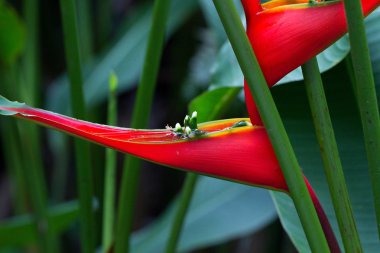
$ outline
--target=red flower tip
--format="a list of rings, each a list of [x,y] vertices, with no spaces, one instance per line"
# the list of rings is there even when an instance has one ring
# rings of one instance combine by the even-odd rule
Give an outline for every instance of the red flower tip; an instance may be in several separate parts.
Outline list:
[[[321,52],[341,37],[347,32],[346,18],[342,1],[319,2],[311,3],[305,0],[276,0],[268,2],[262,5],[262,9],[258,8],[256,1],[244,0],[242,2],[247,18],[247,34],[268,84],[270,87],[291,71],[293,70]],[[254,124],[262,124],[255,105],[250,94],[247,84],[245,84],[246,103],[251,119]],[[380,5],[380,0],[362,0],[363,14],[366,16]]]

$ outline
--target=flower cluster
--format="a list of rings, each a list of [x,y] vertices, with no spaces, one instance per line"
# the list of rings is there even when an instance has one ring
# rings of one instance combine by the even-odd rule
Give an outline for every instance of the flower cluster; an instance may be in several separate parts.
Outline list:
[[[197,113],[198,112],[194,111],[191,116],[187,115],[185,116],[182,127],[180,123],[176,123],[176,124],[174,128],[167,127],[168,129],[172,130],[174,134],[184,139],[198,137],[204,134],[205,132],[198,129],[197,117]]]

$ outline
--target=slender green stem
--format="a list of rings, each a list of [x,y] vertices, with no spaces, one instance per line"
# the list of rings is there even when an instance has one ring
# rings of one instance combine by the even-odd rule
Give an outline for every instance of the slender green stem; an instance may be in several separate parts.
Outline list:
[[[380,151],[380,120],[374,80],[365,30],[361,4],[359,0],[344,0],[344,4],[347,18],[353,68],[356,82],[354,84],[360,111],[364,135],[373,193],[375,210],[376,214],[378,231],[380,238]]]
[[[305,81],[306,89],[312,114],[317,137],[319,144],[322,158],[324,165],[324,169],[338,222],[345,249],[347,253],[354,252],[363,252],[360,241],[352,211],[348,191],[346,185],[342,166],[339,155],[338,149],[326,99],[321,77],[318,66],[317,58],[313,58],[303,65],[302,69]]]
[[[151,108],[156,81],[161,58],[170,4],[170,0],[156,0],[154,3],[153,15],[144,64],[141,81],[138,90],[133,113],[131,126],[134,128],[143,128],[147,126]],[[129,240],[132,227],[134,203],[136,198],[137,184],[140,173],[140,160],[134,157],[126,157],[122,179],[119,199],[118,216],[118,220],[116,230],[115,253],[124,253],[129,251]]]
[[[80,57],[77,15],[75,1],[73,0],[60,0],[61,10],[63,25],[67,66],[70,80],[71,104],[74,117],[82,119],[86,118],[83,92],[82,87],[83,83]],[[92,207],[93,187],[93,178],[90,161],[90,148],[88,143],[81,140],[75,140],[75,146],[77,173],[77,183],[79,192],[80,212],[81,231],[82,253],[93,253],[95,248],[95,232],[94,215]]]
[[[47,191],[42,164],[42,157],[40,153],[39,146],[37,149],[35,144],[38,142],[37,126],[24,122],[18,122],[18,128],[22,142],[21,148],[23,155],[23,168],[27,168],[25,172],[26,179],[36,220],[37,228],[40,235],[39,242],[43,252],[53,252],[53,242],[47,218],[48,213],[47,206],[48,206],[47,199]]]
[[[26,29],[26,36],[27,40],[26,47],[23,59],[23,70],[24,78],[26,81],[27,91],[27,95],[24,101],[33,106],[40,106],[40,95],[39,66],[39,24],[39,0],[25,0],[23,8],[24,10]]]
[[[0,123],[1,133],[1,138],[4,152],[5,164],[8,170],[12,180],[12,185],[14,185],[12,192],[14,203],[16,213],[21,214],[27,212],[27,199],[28,199],[25,173],[22,164],[23,159],[20,159],[22,156],[20,135],[18,131],[14,131],[17,129],[17,123],[3,118]],[[1,84],[2,82],[1,93],[12,98],[17,98],[18,89],[14,89],[14,84],[17,83],[14,79],[12,74],[14,66],[8,68],[4,66],[0,69]]]
[[[90,59],[93,52],[93,32],[91,9],[91,5],[92,1],[88,0],[79,0],[81,1],[76,1],[76,6],[78,10],[78,27],[80,40],[81,52],[80,50],[81,56],[83,61],[86,62]]]
[[[37,228],[40,235],[40,243],[46,252],[58,252],[59,247],[58,243],[58,239],[51,231],[51,225],[48,220],[48,191],[45,176],[41,150],[42,146],[41,141],[40,130],[37,126],[27,123],[19,124],[19,131],[23,142],[21,146],[24,154],[25,161],[24,168],[31,168],[25,173],[32,197],[33,207],[36,213],[37,219]],[[22,70],[24,79],[19,84],[19,89],[24,102],[25,100],[32,105],[37,106],[41,104],[40,71],[39,56],[40,52],[39,47],[39,0],[25,0],[23,6],[26,28],[26,46],[23,61]]]
[[[60,151],[58,152],[54,152],[52,160],[56,161],[55,166],[54,164],[55,170],[51,180],[52,182],[52,190],[51,188],[53,203],[59,203],[64,200],[66,191],[66,187],[68,179],[68,173],[69,173],[67,169],[69,165],[69,152],[68,148],[69,136],[63,136],[61,141],[58,143],[59,147],[53,148]],[[54,143],[57,144],[57,142]]]
[[[106,171],[104,186],[104,194],[103,217],[103,229],[102,244],[103,252],[108,252],[112,246],[113,232],[114,217],[115,209],[114,205],[115,205],[116,165],[116,158],[117,152],[111,149],[106,149],[106,163],[105,167]],[[108,106],[108,116],[107,125],[116,125],[117,119],[117,82],[115,74],[111,74],[110,81],[110,88]]]
[[[14,207],[17,214],[21,214],[27,212],[27,203],[26,188],[27,190],[21,159],[21,150],[18,132],[13,130],[17,127],[15,127],[15,122],[1,120],[1,129],[3,144],[4,155],[7,171],[11,177],[12,189],[12,199],[14,203]]]
[[[179,241],[181,232],[186,216],[188,208],[191,202],[192,196],[194,192],[198,179],[198,175],[193,173],[186,173],[186,176],[184,186],[180,194],[178,206],[174,217],[166,247],[166,253],[175,252]],[[214,108],[213,112],[207,115],[202,117],[203,120],[208,121],[217,119],[225,111],[232,101],[239,93],[240,89],[235,89],[230,95],[229,99],[224,99],[217,104]],[[189,115],[191,115],[192,111],[189,111]],[[197,108],[191,108],[197,110],[198,112]]]
[[[48,194],[44,171],[41,151],[40,136],[38,126],[24,122],[17,122],[16,124],[21,142],[20,141],[22,167],[27,168],[23,173],[25,177],[26,186],[28,187],[34,216],[37,224],[36,229],[38,233],[38,240],[41,252],[54,252],[55,241],[50,231],[50,226],[47,218],[48,198]],[[16,88],[14,94],[16,97],[20,97],[24,100],[28,100],[34,104],[33,95],[30,99],[28,92],[30,91],[28,88],[35,90],[33,80],[26,80],[26,82],[20,82],[19,75],[21,68],[15,65],[10,73],[13,84],[16,84]],[[34,48],[28,48],[28,50],[32,50]]]
[[[178,207],[171,229],[169,239],[167,242],[165,253],[175,253],[177,246],[180,236],[182,228],[186,215],[189,205],[190,205],[193,194],[198,178],[198,174],[192,173],[187,173],[184,185],[179,201]]]
[[[311,249],[314,252],[329,252],[328,245],[311,199],[304,181],[303,175],[276,107],[262,72],[252,49],[250,45],[239,16],[232,0],[213,0],[243,72],[257,105],[278,160],[280,164],[292,198],[298,213]]]

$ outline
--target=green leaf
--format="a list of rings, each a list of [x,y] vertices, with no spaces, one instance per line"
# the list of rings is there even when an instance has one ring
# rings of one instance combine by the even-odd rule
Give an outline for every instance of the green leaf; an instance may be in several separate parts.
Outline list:
[[[272,202],[267,191],[265,190],[221,180],[203,177],[199,180],[192,200],[178,247],[178,252],[185,252],[202,247],[218,244],[247,234],[255,231],[265,226],[276,218],[276,213]],[[175,200],[162,216],[151,225],[135,234],[132,241],[132,253],[156,253],[163,252],[168,236],[171,222],[174,216],[178,199]]]
[[[33,242],[36,242],[38,238],[38,235],[35,222],[31,215],[23,215],[6,220],[0,222],[0,247],[9,246],[15,246],[26,245]],[[51,231],[54,233],[60,233],[69,227],[77,219],[79,210],[79,206],[77,201],[70,201],[50,208],[49,213],[48,221],[51,227]]]
[[[229,42],[226,42],[221,48],[216,61],[212,69],[212,87],[229,86],[243,86],[244,82],[243,83],[244,78],[234,53],[231,46]],[[322,73],[332,68],[342,61],[349,52],[349,47],[348,38],[349,37],[345,36],[339,40],[320,54],[317,56],[320,70]],[[298,68],[291,72],[279,81],[277,85],[291,82],[296,81],[303,80],[301,68]]]
[[[327,73],[324,80],[326,92],[329,99],[329,106],[339,147],[348,188],[361,241],[365,252],[378,252],[380,245],[377,235],[372,193],[363,138],[358,111],[348,76],[344,68],[344,64],[340,64],[339,67]],[[334,213],[327,186],[325,181],[317,143],[314,137],[314,133],[306,99],[306,95],[302,85],[281,86],[272,90],[277,99],[277,103],[281,111],[301,165],[316,191],[338,236],[339,234]],[[306,239],[291,201],[287,196],[277,193],[272,193],[282,224],[297,248],[301,252],[310,252]],[[378,9],[366,19],[367,33],[377,88],[380,88],[380,9]]]
[[[143,10],[141,14],[133,22],[133,23],[120,39],[113,44],[108,51],[101,55],[92,63],[88,65],[84,74],[84,92],[87,106],[91,107],[100,103],[106,100],[108,92],[108,79],[110,71],[114,70],[119,80],[118,92],[123,92],[134,87],[139,76],[142,68],[148,33],[149,31],[152,8],[150,7]],[[57,80],[49,91],[48,102],[47,106],[49,110],[61,113],[68,113],[69,109],[69,96],[67,75]],[[168,22],[168,35],[170,35],[193,13],[197,6],[197,1],[191,1],[173,0]]]
[[[225,112],[225,110],[235,98],[241,89],[240,87],[224,87],[209,91],[208,91],[193,99],[189,106],[189,112],[198,111],[198,122],[204,122],[211,118],[215,119],[219,118],[221,113]]]
[[[227,40],[227,36],[224,29],[219,17],[219,16],[212,1],[206,0],[199,0],[199,3],[205,19],[209,27],[212,28],[213,33],[219,45],[226,41]],[[242,16],[245,21],[243,8],[240,0],[234,0],[236,6],[239,12]]]
[[[230,43],[226,42],[221,48],[217,56],[216,62],[214,64],[211,70],[212,80],[211,87],[235,86],[239,87],[243,87],[244,81],[243,75],[232,48]]]
[[[19,17],[13,8],[12,8],[2,0],[0,0],[0,63],[8,65],[13,64],[20,55],[24,49],[25,45],[25,29],[24,25]]]
[[[334,67],[342,61],[346,57],[350,50],[348,38],[347,36],[344,36],[335,43],[321,53],[317,57],[319,68],[321,73],[323,73]],[[303,80],[302,72],[300,67],[295,70],[291,72],[279,81],[276,85],[288,83],[290,82]]]

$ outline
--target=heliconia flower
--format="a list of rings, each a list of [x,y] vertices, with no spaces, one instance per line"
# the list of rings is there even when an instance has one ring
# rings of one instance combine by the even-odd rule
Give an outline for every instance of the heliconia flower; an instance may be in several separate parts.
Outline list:
[[[198,173],[288,193],[288,189],[280,167],[265,129],[261,126],[256,126],[249,123],[249,119],[233,119],[216,121],[200,124],[193,131],[195,135],[183,135],[183,129],[179,124],[173,129],[169,128],[161,130],[140,130],[102,125],[79,120],[47,111],[33,108],[17,102],[12,102],[0,96],[0,114],[13,116],[33,121],[117,150],[123,152],[131,154],[150,161],[170,167]],[[311,196],[330,247],[331,252],[340,252],[338,244],[325,214],[312,188],[305,178]],[[196,117],[196,113],[192,115]]]
[[[274,0],[260,5],[260,0],[242,0],[243,5],[247,21],[247,34],[267,82],[270,87],[272,86],[287,74],[321,52],[340,38],[347,32],[347,26],[344,8],[342,1],[330,1],[290,0]],[[261,124],[261,121],[247,84],[245,83],[244,87],[246,96],[246,102],[251,120],[254,124]],[[368,15],[380,5],[380,0],[361,0],[364,17]]]

